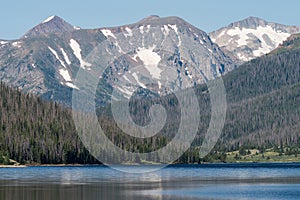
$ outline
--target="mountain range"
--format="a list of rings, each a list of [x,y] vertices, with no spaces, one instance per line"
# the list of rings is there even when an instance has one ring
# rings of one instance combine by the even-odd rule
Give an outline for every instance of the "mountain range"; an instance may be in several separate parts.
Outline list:
[[[99,95],[104,103],[110,98],[113,87],[128,99],[135,90],[136,86],[144,88],[147,83],[155,81],[152,88],[155,93],[166,94],[176,90],[203,83],[225,74],[247,61],[263,55],[272,51],[276,48],[293,33],[300,32],[300,27],[282,25],[274,23],[270,23],[258,18],[250,17],[208,34],[178,17],[168,17],[162,18],[154,15],[145,18],[136,23],[115,27],[108,27],[93,29],[84,29],[71,25],[57,16],[51,16],[24,34],[20,39],[11,41],[0,40],[0,79],[4,82],[23,91],[39,95],[45,99],[60,102],[66,105],[71,105],[72,90],[80,90],[80,86],[75,84],[76,74],[80,68],[92,77],[97,69],[88,60],[96,49],[101,56],[97,64],[106,69],[102,74],[102,78],[106,84],[102,84]],[[173,77],[168,80],[169,88],[162,87],[166,81],[166,77]]]
[[[148,78],[157,80],[157,92],[163,92],[160,86],[164,80],[160,76],[166,77],[173,73],[172,89],[185,87],[189,85],[199,84],[217,77],[235,68],[235,64],[210,38],[206,33],[177,17],[160,18],[156,16],[150,16],[134,24],[110,28],[90,29],[82,29],[72,26],[57,16],[52,16],[26,33],[21,39],[13,41],[2,41],[0,48],[0,63],[1,69],[0,76],[1,80],[26,92],[34,93],[42,96],[46,99],[57,101],[69,104],[72,89],[81,89],[73,83],[79,68],[85,69],[87,73],[94,74],[93,67],[85,58],[97,47],[101,46],[101,54],[106,55],[105,59],[112,57],[102,66],[109,69],[104,76],[110,85],[115,86],[114,80],[118,79],[126,74],[127,82],[141,86],[145,84],[140,80]],[[128,87],[122,86],[116,86],[125,96],[133,93],[133,88]]]

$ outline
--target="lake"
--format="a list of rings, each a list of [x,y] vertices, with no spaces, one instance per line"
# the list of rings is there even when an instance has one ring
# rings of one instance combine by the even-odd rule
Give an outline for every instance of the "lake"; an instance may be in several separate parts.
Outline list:
[[[0,200],[7,200],[103,200],[144,199],[154,200],[173,199],[171,200],[184,199],[190,200],[203,199],[265,199],[282,200],[291,199],[298,200],[300,196],[300,163],[268,163],[264,164],[252,163],[247,164],[212,164],[190,165],[172,165],[155,172],[135,174],[124,173],[104,166],[92,166],[38,167],[14,168],[0,168]],[[138,171],[150,166],[119,166],[125,170],[129,168],[134,171]]]

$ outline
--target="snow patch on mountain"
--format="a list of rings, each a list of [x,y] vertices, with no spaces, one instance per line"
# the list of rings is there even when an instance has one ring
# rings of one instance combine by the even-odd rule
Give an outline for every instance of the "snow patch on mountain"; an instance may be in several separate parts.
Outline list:
[[[69,74],[68,70],[64,69],[59,69],[60,76],[61,75],[64,79],[65,81],[70,82],[72,81],[71,76]]]
[[[9,43],[6,41],[0,41],[0,45],[3,45]]]
[[[12,43],[12,46],[19,48],[21,47],[22,42],[18,41],[16,41]]]
[[[65,83],[68,87],[79,90],[79,88],[75,85],[72,83],[68,82],[66,83]]]
[[[89,63],[84,61],[81,54],[81,49],[79,44],[76,40],[72,39],[71,39],[69,44],[72,49],[74,54],[79,61],[80,63],[80,67],[84,69],[86,68],[84,67],[89,67],[92,65]]]
[[[168,26],[167,25],[163,25],[165,26],[161,27],[161,29],[165,36],[166,38],[169,34],[170,30]]]
[[[178,46],[181,46],[181,42],[182,44],[181,39],[179,35],[178,30],[176,23],[175,25],[172,25],[168,24],[168,26],[174,30],[178,38]]]
[[[128,83],[132,83],[132,82],[125,74],[123,77]]]
[[[113,37],[111,38],[117,39],[115,35],[110,31],[112,30],[106,29],[102,29],[101,32],[108,38],[109,37]]]
[[[176,33],[177,35],[178,33],[177,25],[172,25],[168,24],[169,27],[173,29]]]
[[[144,26],[140,26],[139,29],[141,34],[145,33],[144,32]]]
[[[147,25],[146,33],[148,33],[150,31],[151,25]]]
[[[124,54],[126,54],[122,49],[117,40],[115,43],[114,41],[114,45],[118,48],[119,53]]]
[[[261,46],[258,50],[254,50],[253,53],[255,57],[257,57],[265,54],[268,53],[278,46],[281,43],[287,39],[291,34],[282,32],[283,31],[278,31],[274,30],[271,26],[261,27],[263,26],[259,26],[255,29],[250,29],[244,28],[240,29],[239,27],[236,27],[227,31],[227,34],[233,37],[240,37],[237,41],[237,46],[240,47],[248,44],[248,41],[252,35],[256,36],[260,41],[261,42]],[[268,42],[265,37],[269,37],[270,39]]]
[[[145,85],[141,82],[140,81],[138,76],[137,73],[134,72],[132,75],[136,81],[138,85],[144,88],[147,88],[146,85]]]
[[[241,53],[238,53],[236,54],[239,59],[243,61],[249,61],[247,60],[254,58],[252,57],[247,57]]]
[[[191,80],[192,78],[192,76],[189,71],[187,67],[183,68],[185,69],[185,73]]]
[[[51,16],[49,17],[42,22],[42,23],[46,23],[52,20],[55,16]]]
[[[71,63],[71,62],[68,56],[64,50],[63,48],[60,48],[61,51],[67,64],[70,65]]]
[[[59,69],[59,73],[63,78],[65,82],[66,80],[65,84],[64,82],[61,82],[62,85],[65,85],[71,88],[79,90],[79,89],[76,85],[72,83],[72,79],[67,69]]]
[[[129,99],[132,95],[134,93],[132,91],[128,89],[124,86],[116,86],[116,89],[120,91],[125,97]]]
[[[128,33],[129,34],[124,33],[125,37],[132,36],[133,36],[132,30],[128,27],[125,27],[125,29]]]
[[[138,55],[136,54],[131,57],[135,62],[139,62],[137,60]]]
[[[66,65],[64,63],[59,57],[56,51],[50,47],[48,45],[48,48],[56,58],[58,61],[59,59],[60,64],[65,68],[66,68]]]
[[[137,53],[137,54],[140,59],[144,64],[145,67],[149,72],[152,76],[153,78],[160,79],[160,75],[162,71],[158,66],[159,62],[160,62],[161,58],[157,53],[152,50],[154,50],[156,46],[151,46],[153,47],[145,48],[138,48]]]

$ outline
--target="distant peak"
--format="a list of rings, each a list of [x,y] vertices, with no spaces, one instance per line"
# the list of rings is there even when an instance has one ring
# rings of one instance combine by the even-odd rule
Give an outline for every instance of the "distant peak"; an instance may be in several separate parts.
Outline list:
[[[76,28],[70,24],[65,21],[61,18],[55,15],[52,15],[30,30],[22,37],[25,38],[26,38],[40,35],[52,33],[62,32],[75,30]]]
[[[136,23],[139,24],[152,24],[156,25],[169,24],[188,24],[184,20],[179,17],[175,16],[164,17],[160,17],[156,15],[151,15],[147,17]]]
[[[151,15],[141,20],[140,22],[147,22],[160,19],[161,18],[157,15]]]
[[[255,28],[259,26],[265,26],[269,23],[263,19],[257,17],[251,16],[249,17],[248,17],[240,21],[235,22],[229,25],[231,27],[249,28]]]
[[[267,22],[263,19],[257,17],[251,16],[247,18],[246,18],[243,20],[241,21],[255,22],[260,23],[258,22],[262,22],[266,23]]]
[[[66,22],[60,17],[55,15],[51,15],[53,16],[50,16],[40,23],[43,24],[50,22],[57,22],[55,21]]]
[[[156,19],[161,18],[157,15],[151,15],[145,18],[153,19]]]
[[[163,28],[168,27],[174,27],[180,32],[184,29],[194,30],[194,32],[198,32],[198,36],[200,34],[205,34],[206,36],[206,33],[198,28],[192,25],[183,19],[179,17],[175,16],[160,17],[156,15],[151,15],[147,17],[146,17],[139,21],[135,23],[123,25],[116,27],[105,27],[107,30],[107,28],[114,31],[112,32],[119,32],[126,31],[126,28],[136,29],[139,28],[147,27],[156,28],[154,27],[161,29],[163,26]]]
[[[251,20],[255,20],[266,21],[261,18],[253,16],[250,16],[246,18],[243,20],[248,20],[246,19]]]

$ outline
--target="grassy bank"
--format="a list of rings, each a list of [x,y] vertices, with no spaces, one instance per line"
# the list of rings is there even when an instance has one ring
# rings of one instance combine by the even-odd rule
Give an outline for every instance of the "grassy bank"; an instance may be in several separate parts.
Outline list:
[[[287,151],[286,152],[282,152],[275,150],[272,148],[268,149],[264,150],[266,151],[261,151],[257,149],[252,149],[246,150],[244,151],[246,152],[241,154],[241,151],[235,151],[226,153],[226,162],[234,163],[235,162],[300,162],[300,155],[298,152],[294,153],[292,153],[286,149]]]

